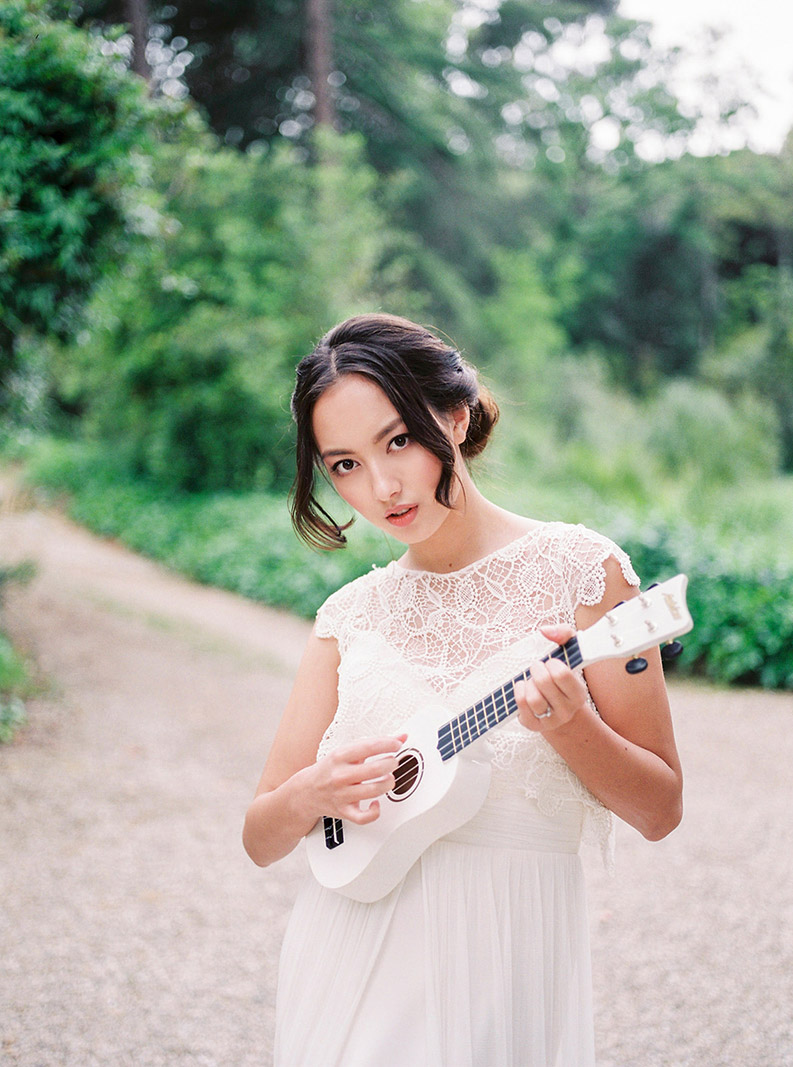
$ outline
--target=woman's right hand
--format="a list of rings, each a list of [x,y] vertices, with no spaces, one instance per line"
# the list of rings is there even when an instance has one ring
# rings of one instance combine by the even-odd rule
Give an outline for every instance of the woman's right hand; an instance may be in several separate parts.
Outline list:
[[[339,818],[361,825],[373,822],[379,817],[380,807],[377,798],[395,787],[394,773],[398,764],[396,754],[406,741],[406,735],[387,738],[372,738],[341,746],[300,772],[307,800],[317,817],[328,816]]]

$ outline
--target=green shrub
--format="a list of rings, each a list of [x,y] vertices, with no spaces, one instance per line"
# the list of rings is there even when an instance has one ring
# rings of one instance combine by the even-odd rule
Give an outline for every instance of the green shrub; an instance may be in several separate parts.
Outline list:
[[[22,658],[18,655],[5,635],[0,631],[0,743],[7,743],[12,739],[17,729],[25,723],[26,715],[23,697],[29,692],[29,678],[26,666]],[[0,596],[5,584],[14,580],[25,580],[32,574],[28,566],[22,565],[14,568],[0,567]]]
[[[716,485],[739,484],[746,479],[770,478],[779,467],[779,436],[773,413],[768,406],[747,396],[731,400],[722,393],[698,382],[679,380],[668,383],[649,406],[646,415],[648,449],[663,473],[671,478],[693,480],[700,485]]]

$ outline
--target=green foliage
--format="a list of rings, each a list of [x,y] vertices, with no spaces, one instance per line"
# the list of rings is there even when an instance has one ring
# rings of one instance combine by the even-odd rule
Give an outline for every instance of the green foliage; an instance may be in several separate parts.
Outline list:
[[[747,479],[770,479],[779,466],[779,443],[773,416],[769,408],[750,396],[741,397],[731,402],[725,395],[703,384],[684,380],[673,380],[646,406],[645,435],[648,450],[664,475],[678,482],[695,483],[699,489],[743,484]]]
[[[23,698],[30,690],[30,681],[25,662],[14,649],[7,637],[0,631],[0,744],[7,743],[12,740],[15,733],[27,721]],[[24,566],[13,568],[0,568],[0,597],[5,584],[12,581],[27,580],[30,576],[30,569]]]
[[[5,635],[0,632],[0,743],[5,743],[11,740],[17,728],[25,722],[25,711],[23,702],[19,694],[25,690],[28,684],[28,676],[24,662],[17,654]]]
[[[244,148],[290,141],[313,155],[318,96],[328,93],[336,130],[362,136],[368,161],[380,173],[395,177],[391,220],[416,237],[425,253],[414,261],[416,284],[433,295],[434,317],[465,344],[475,340],[465,314],[451,315],[494,284],[490,252],[492,245],[523,246],[532,227],[524,202],[537,182],[551,202],[563,186],[576,190],[580,170],[640,163],[646,137],[661,145],[674,138],[683,145],[695,122],[681,111],[667,85],[671,57],[651,48],[647,26],[614,15],[617,0],[514,0],[497,4],[461,4],[453,0],[381,0],[377,4],[343,0],[327,6],[332,52],[329,85],[312,86],[312,43],[299,0],[178,1],[152,7],[151,37],[162,60],[155,64],[154,85],[173,83],[171,69],[180,66],[185,87],[207,113],[211,126],[226,143]],[[79,0],[59,4],[65,15],[90,26],[127,19],[123,4],[117,0]]]
[[[562,244],[570,250],[548,266],[554,289],[559,298],[561,320],[576,347],[601,350],[622,383],[638,392],[654,385],[660,377],[696,371],[696,364],[713,331],[715,310],[712,280],[715,262],[702,192],[695,181],[685,181],[683,165],[678,163],[621,175],[617,181],[591,180],[587,189]]]
[[[15,339],[24,331],[67,338],[77,329],[81,309],[109,256],[120,254],[125,232],[130,228],[137,187],[146,170],[138,151],[144,145],[149,107],[142,84],[126,70],[106,39],[79,32],[67,23],[47,19],[41,4],[9,0],[0,7],[0,115],[4,144],[0,157],[0,381],[8,379],[15,366]]]

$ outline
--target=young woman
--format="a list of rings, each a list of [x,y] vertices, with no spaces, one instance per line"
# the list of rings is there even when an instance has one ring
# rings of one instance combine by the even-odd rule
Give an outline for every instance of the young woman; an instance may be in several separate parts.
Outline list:
[[[375,903],[360,903],[308,881],[300,893],[283,945],[277,1009],[275,1063],[285,1067],[586,1067],[594,1063],[587,915],[578,850],[583,833],[591,833],[607,850],[613,812],[654,841],[668,834],[681,818],[681,776],[659,655],[646,652],[649,669],[633,677],[614,659],[576,670],[543,655],[637,592],[638,580],[627,557],[613,542],[581,526],[539,522],[505,511],[484,498],[473,482],[465,462],[482,451],[498,416],[497,406],[459,353],[426,329],[396,317],[365,314],[333,328],[298,368],[292,408],[297,427],[297,474],[293,499],[294,526],[307,541],[322,548],[341,548],[346,538],[314,496],[314,477],[321,470],[352,509],[405,546],[401,558],[344,586],[322,605],[245,825],[244,844],[254,862],[265,866],[288,854],[324,815],[363,825],[379,818],[379,798],[394,787],[401,726],[421,708],[444,703],[458,713],[531,665],[531,679],[515,687],[519,713],[491,734],[493,769],[489,793],[478,815],[428,848],[396,888]]]

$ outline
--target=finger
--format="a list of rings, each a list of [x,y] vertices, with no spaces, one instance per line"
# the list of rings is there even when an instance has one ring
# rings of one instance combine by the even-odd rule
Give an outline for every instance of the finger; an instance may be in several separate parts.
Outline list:
[[[549,698],[549,702],[560,700],[574,704],[579,704],[586,699],[586,687],[581,678],[577,675],[565,664],[560,661],[552,660],[545,665],[548,677],[548,687],[544,692]],[[550,689],[551,685],[556,689],[556,695]]]
[[[523,726],[534,731],[541,732],[544,722],[541,718],[548,705],[535,686],[531,681],[515,683],[514,690],[515,696],[518,706],[519,719]]]
[[[572,638],[575,634],[574,628],[568,624],[553,624],[539,628],[540,632],[548,639],[560,645],[564,644]]]
[[[386,793],[395,788],[396,783],[394,773],[388,773],[377,778],[365,780],[355,787],[355,795],[362,800],[370,799]]]
[[[352,765],[355,772],[355,781],[362,784],[373,785],[384,782],[393,782],[394,776],[399,764],[398,760],[392,756],[374,758],[361,764]]]
[[[379,755],[398,752],[407,737],[403,734],[398,736],[382,738],[371,738],[345,746],[337,750],[337,755],[345,761],[351,763],[361,763]]]
[[[378,795],[391,787],[387,783],[392,782],[398,765],[395,758],[390,757],[380,760],[361,763],[341,763],[335,766],[330,777],[330,786],[339,797],[352,797],[356,799],[363,795],[360,790],[372,790],[365,795]]]
[[[548,661],[538,661],[531,664],[526,685],[526,699],[531,706],[538,701],[544,703],[549,703],[556,688],[551,672],[558,661],[550,660]]]
[[[356,804],[341,809],[340,813],[342,818],[359,825],[365,825],[374,821],[380,816],[380,807],[378,799],[373,799],[370,803],[361,807]]]

